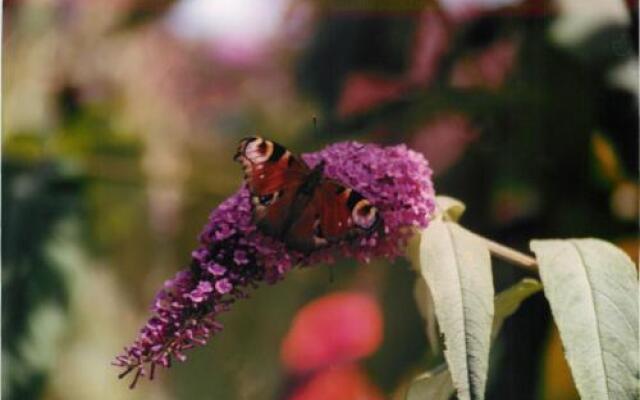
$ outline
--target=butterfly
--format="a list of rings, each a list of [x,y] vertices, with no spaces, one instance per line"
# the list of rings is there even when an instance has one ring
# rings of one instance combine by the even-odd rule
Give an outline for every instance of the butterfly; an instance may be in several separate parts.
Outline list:
[[[259,230],[268,235],[280,239],[291,249],[306,253],[336,243],[350,240],[360,235],[372,232],[382,226],[382,219],[378,209],[366,198],[351,188],[324,175],[324,161],[311,169],[301,158],[297,157],[280,144],[258,137],[248,137],[241,141],[234,159],[242,164],[253,207],[253,220]]]

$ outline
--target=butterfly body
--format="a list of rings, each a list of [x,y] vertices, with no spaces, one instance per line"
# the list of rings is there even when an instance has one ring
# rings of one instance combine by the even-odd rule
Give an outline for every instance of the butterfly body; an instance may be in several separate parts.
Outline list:
[[[327,178],[324,174],[324,163],[320,163],[313,168],[309,168],[304,162],[279,144],[257,137],[250,137],[241,141],[234,159],[244,166],[246,184],[251,194],[254,221],[259,229],[266,234],[282,240],[292,249],[307,252],[335,243],[352,239],[359,234],[371,232],[380,227],[382,222],[377,209],[368,200],[354,190],[335,180]]]

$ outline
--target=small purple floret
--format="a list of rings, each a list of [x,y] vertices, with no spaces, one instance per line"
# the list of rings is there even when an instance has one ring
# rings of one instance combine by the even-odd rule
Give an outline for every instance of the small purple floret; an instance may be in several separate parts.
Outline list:
[[[384,222],[384,233],[378,232],[305,255],[288,249],[282,242],[261,233],[252,222],[252,208],[248,191],[245,187],[220,204],[212,213],[200,236],[200,246],[192,252],[191,265],[166,282],[155,298],[151,310],[153,315],[141,330],[136,341],[117,356],[113,364],[124,369],[120,378],[135,370],[131,387],[135,386],[140,377],[148,376],[152,379],[156,366],[170,367],[173,357],[183,362],[186,358],[184,351],[207,342],[223,326],[215,319],[219,314],[228,310],[235,300],[248,297],[248,292],[262,282],[274,283],[283,278],[293,266],[307,266],[321,261],[329,263],[338,255],[355,258],[366,262],[375,257],[393,258],[404,253],[407,241],[414,228],[426,228],[434,208],[434,192],[431,180],[431,171],[424,157],[403,145],[388,147],[352,142],[345,142],[332,145],[318,152],[305,154],[301,157],[311,168],[321,161],[325,162],[325,175],[353,188],[371,201],[379,210]]]
[[[233,288],[233,286],[230,282],[229,279],[223,278],[225,279],[218,280],[215,284],[215,288],[218,293],[223,294],[229,293]]]
[[[200,303],[207,299],[209,294],[213,291],[212,284],[208,281],[204,280],[199,282],[197,287],[189,293],[185,294],[184,297],[190,299],[194,303]]]
[[[215,276],[221,276],[225,274],[227,270],[226,268],[215,262],[211,262],[207,264],[206,265],[206,270],[210,273]]]

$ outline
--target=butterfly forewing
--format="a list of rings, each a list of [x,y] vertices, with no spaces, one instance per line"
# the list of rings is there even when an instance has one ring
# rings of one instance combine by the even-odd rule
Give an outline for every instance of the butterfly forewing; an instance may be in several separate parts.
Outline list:
[[[300,186],[310,171],[306,164],[292,154],[285,148],[277,143],[256,137],[241,140],[235,159],[242,163],[245,171],[245,179],[252,194],[260,195],[267,195],[278,192],[285,186]]]
[[[251,201],[254,208],[254,221],[258,227],[266,233],[273,236],[282,236],[298,191],[309,172],[309,168],[300,160],[279,144],[257,137],[251,137],[241,141],[235,159],[243,164],[246,180],[251,196]]]

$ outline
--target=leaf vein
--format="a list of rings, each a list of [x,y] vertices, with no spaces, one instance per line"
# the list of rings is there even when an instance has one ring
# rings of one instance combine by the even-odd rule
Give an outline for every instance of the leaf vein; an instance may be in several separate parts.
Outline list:
[[[586,262],[580,249],[574,240],[569,241],[574,248],[581,262],[589,288],[589,294],[591,297],[591,303],[593,306],[593,313],[595,316],[595,327],[597,335],[597,342],[599,357],[604,375],[604,384],[606,389],[607,397],[608,399],[610,392],[608,378],[609,377],[603,355],[603,348],[601,340],[601,334],[599,321],[594,296],[594,286],[590,277]]]

